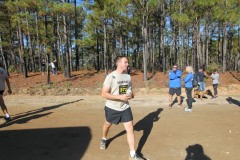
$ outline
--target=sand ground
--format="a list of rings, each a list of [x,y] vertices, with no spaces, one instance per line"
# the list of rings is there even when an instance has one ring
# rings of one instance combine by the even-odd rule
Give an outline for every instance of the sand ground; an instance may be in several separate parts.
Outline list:
[[[12,95],[4,97],[6,103],[12,116],[13,120],[8,123],[4,123],[3,118],[0,119],[0,143],[1,159],[16,160],[87,160],[124,160],[128,159],[129,150],[124,129],[122,124],[112,126],[109,135],[110,143],[106,151],[99,150],[99,143],[102,131],[102,126],[104,119],[104,99],[99,96],[21,96]],[[240,144],[240,129],[239,125],[240,119],[240,96],[232,96],[231,104],[225,99],[229,97],[222,96],[214,100],[212,99],[196,100],[193,105],[193,113],[186,113],[183,108],[178,108],[176,104],[172,109],[168,109],[168,97],[161,95],[139,95],[130,101],[134,117],[136,144],[137,150],[142,153],[145,158],[152,160],[184,160],[191,154],[195,156],[194,160],[203,160],[207,159],[218,160],[240,160],[239,148]],[[182,106],[186,106],[185,98]]]

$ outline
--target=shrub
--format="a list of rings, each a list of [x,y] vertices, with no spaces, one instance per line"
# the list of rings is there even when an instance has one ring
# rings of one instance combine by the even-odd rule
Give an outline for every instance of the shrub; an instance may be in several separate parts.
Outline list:
[[[222,68],[220,65],[213,63],[211,64],[210,64],[206,70],[207,74],[211,74],[213,71],[214,70],[216,69],[218,72],[223,69]]]
[[[8,69],[9,73],[17,73],[18,71],[18,70],[14,65],[10,65]]]

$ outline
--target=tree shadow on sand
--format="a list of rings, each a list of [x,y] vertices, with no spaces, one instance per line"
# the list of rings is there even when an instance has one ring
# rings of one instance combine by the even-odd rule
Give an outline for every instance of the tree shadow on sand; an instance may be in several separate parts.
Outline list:
[[[89,146],[90,142],[92,138],[91,129],[87,126],[80,126],[76,127],[51,128],[30,129],[18,130],[3,130],[0,132],[1,142],[1,159],[14,160],[77,160],[82,159]]]
[[[204,152],[203,147],[199,144],[194,144],[196,145],[191,145],[186,148],[187,155],[185,159],[186,160],[211,160],[208,156],[204,154]]]
[[[152,112],[147,115],[142,119],[135,124],[134,126],[134,130],[140,132],[138,131],[143,131],[143,134],[139,141],[138,146],[136,150],[137,153],[144,159],[145,159],[143,153],[142,155],[142,150],[151,132],[153,127],[153,123],[159,120],[160,119],[159,115],[163,110],[162,108],[158,108],[157,111]],[[108,145],[115,139],[127,133],[126,132],[125,130],[124,130],[108,140]]]
[[[38,109],[25,112],[14,115],[12,115],[12,120],[8,122],[1,124],[0,127],[1,128],[9,126],[13,124],[21,124],[26,123],[31,120],[33,119],[37,119],[42,117],[47,116],[53,113],[54,112],[50,112],[44,113],[42,112],[44,112],[56,109],[65,105],[78,102],[84,99],[78,99],[80,100],[71,101],[73,102],[68,102],[60,104],[47,107],[45,107]],[[43,114],[41,114],[39,113],[43,113]]]

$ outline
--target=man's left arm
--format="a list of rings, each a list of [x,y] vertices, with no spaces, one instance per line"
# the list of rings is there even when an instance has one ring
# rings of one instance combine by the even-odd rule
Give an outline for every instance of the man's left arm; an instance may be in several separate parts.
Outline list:
[[[176,74],[179,79],[182,75],[182,71],[181,70],[177,70]]]

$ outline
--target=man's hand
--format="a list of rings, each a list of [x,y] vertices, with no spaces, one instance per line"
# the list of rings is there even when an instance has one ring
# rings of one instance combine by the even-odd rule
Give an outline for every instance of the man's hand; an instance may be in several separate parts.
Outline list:
[[[12,90],[10,89],[8,89],[8,93],[11,94],[12,94]]]
[[[135,96],[132,92],[131,97],[131,98],[135,98],[133,97]]]
[[[120,96],[120,100],[125,101],[127,101],[131,99],[132,98],[132,94],[124,94],[122,95],[118,95]]]

